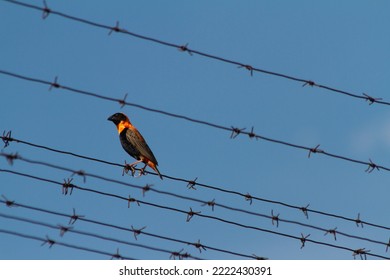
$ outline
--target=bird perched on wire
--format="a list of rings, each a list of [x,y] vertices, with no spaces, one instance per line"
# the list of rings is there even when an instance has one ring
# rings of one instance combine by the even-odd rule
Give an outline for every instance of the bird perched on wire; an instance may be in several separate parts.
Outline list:
[[[137,161],[128,166],[133,170],[135,165],[142,162],[146,165],[141,169],[140,174],[141,175],[143,174],[146,167],[148,166],[157,172],[160,178],[163,179],[157,167],[158,163],[153,153],[149,147],[145,140],[136,127],[133,126],[129,119],[125,114],[121,113],[115,113],[107,119],[113,122],[116,126],[119,134],[119,138],[123,148],[128,154],[137,160]]]

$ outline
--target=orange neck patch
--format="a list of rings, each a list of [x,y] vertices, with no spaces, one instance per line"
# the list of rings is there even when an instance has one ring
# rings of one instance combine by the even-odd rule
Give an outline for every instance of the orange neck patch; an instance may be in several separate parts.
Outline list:
[[[117,129],[119,134],[126,128],[130,128],[133,126],[127,121],[122,121],[117,125]]]

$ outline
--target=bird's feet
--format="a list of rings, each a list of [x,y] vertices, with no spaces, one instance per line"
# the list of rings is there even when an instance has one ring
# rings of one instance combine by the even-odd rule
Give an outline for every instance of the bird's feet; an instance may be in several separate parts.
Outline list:
[[[147,174],[145,172],[146,164],[143,168],[139,169],[139,172],[137,176],[132,175],[135,177],[142,177],[140,176]]]
[[[137,176],[136,174],[137,170],[136,167],[139,162],[136,162],[131,164],[127,164],[126,160],[125,163],[122,174],[123,177],[125,173],[128,174],[130,170],[131,172],[131,176],[136,177],[141,177],[141,176],[146,174],[145,171],[147,165],[145,163],[145,166],[143,168],[139,169],[139,172]]]
[[[136,171],[135,166],[136,168],[136,163],[128,164],[125,160],[125,164],[123,168],[122,176],[124,176],[124,174],[128,174],[129,172],[130,170],[131,172],[131,176],[135,177],[134,176]]]

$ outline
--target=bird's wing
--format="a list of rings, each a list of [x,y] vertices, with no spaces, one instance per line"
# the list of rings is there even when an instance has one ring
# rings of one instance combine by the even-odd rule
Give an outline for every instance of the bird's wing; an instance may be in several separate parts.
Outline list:
[[[140,155],[148,159],[154,163],[154,164],[158,165],[157,161],[153,153],[144,139],[137,129],[133,128],[128,128],[126,132],[126,139],[133,145],[135,149],[139,151]]]

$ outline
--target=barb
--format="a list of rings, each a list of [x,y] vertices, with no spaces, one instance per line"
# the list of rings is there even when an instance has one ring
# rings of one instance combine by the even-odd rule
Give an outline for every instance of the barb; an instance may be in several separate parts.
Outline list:
[[[254,139],[258,140],[258,138],[254,132],[254,127],[252,126],[251,130],[248,134],[248,137],[251,139],[256,138]]]
[[[338,228],[336,226],[334,229],[330,229],[326,231],[324,235],[331,234],[334,236],[334,240],[337,241],[336,235],[337,233],[336,229]]]
[[[309,217],[308,214],[308,208],[310,205],[311,204],[307,204],[305,207],[301,207],[300,209],[308,220]]]
[[[197,176],[194,180],[192,180],[188,181],[187,188],[190,189],[196,190],[195,185],[197,184],[196,181],[198,178]]]
[[[86,183],[86,176],[87,178],[85,171],[83,170],[76,170],[78,171],[74,171],[71,176],[77,175],[83,178],[83,182]]]
[[[132,198],[129,194],[128,201],[128,208],[130,208],[130,204],[132,203],[136,203],[139,207],[140,205],[139,201],[138,201],[134,198]]]
[[[46,234],[46,240],[44,240],[44,242],[40,245],[43,246],[47,244],[49,245],[49,249],[50,248],[57,243],[56,242],[56,241],[52,239],[50,239]]]
[[[202,250],[206,251],[206,247],[200,243],[200,239],[197,239],[199,240],[195,243],[188,243],[188,245],[192,245],[199,250],[199,253],[203,252],[202,251]]]
[[[379,171],[380,170],[378,165],[374,163],[373,163],[371,159],[369,159],[368,168],[364,171],[370,173],[376,169]]]
[[[50,92],[53,88],[61,88],[61,86],[58,82],[58,76],[56,76],[54,80],[55,81],[51,83],[49,89]]]
[[[214,208],[216,204],[215,201],[215,199],[212,200],[202,204],[202,206],[206,206],[206,205],[211,207],[213,212],[214,210]]]
[[[120,255],[119,250],[119,248],[117,248],[116,253],[112,254],[111,259],[111,260],[116,259],[121,260],[125,259]]]
[[[363,229],[363,224],[364,224],[362,220],[360,218],[360,213],[358,213],[358,215],[356,219],[355,218],[355,222],[357,226],[358,228],[359,226],[360,225]]]
[[[182,259],[181,257],[181,253],[184,249],[179,250],[181,251],[175,252],[171,252],[170,258],[169,259],[177,260],[175,259],[178,258],[181,260]]]
[[[135,240],[137,240],[137,236],[141,234],[142,233],[142,229],[143,230],[147,227],[145,226],[139,229],[135,229],[131,224],[131,228],[134,234],[134,235]]]
[[[301,86],[303,87],[308,86],[306,85],[313,87],[313,86],[317,86],[315,82],[310,80],[309,80],[305,81],[305,83]]]
[[[368,100],[369,104],[369,105],[373,105],[372,104],[384,99],[380,98],[375,98],[368,95],[364,93],[363,92],[363,97],[364,95],[367,102]]]
[[[184,45],[178,46],[179,51],[183,52],[187,52],[191,57],[193,55],[191,51],[188,47],[189,44],[187,43]]]
[[[197,215],[201,213],[200,211],[198,212],[194,212],[190,206],[190,211],[186,213],[187,215],[186,222],[188,222],[192,219],[194,215]]]
[[[248,193],[244,195],[245,200],[250,202],[249,203],[251,206],[253,202],[253,197]]]
[[[73,214],[74,215],[70,216],[70,219],[69,224],[74,224],[78,219],[86,217],[83,215],[77,215],[74,207],[73,209]]]
[[[64,182],[62,186],[62,193],[63,195],[67,195],[69,191],[69,195],[71,195],[73,191],[73,184],[71,184],[71,183],[73,179],[74,178],[69,178],[65,180],[64,181]],[[69,190],[70,188],[70,192]]]
[[[113,34],[111,33],[114,32],[121,32],[125,31],[123,28],[123,31],[120,27],[119,29],[119,21],[116,21],[116,25],[113,27],[111,29],[108,34],[109,35]]]
[[[244,68],[249,71],[251,76],[253,77],[253,73],[254,69],[251,65],[239,65],[238,68]]]
[[[324,151],[320,149],[318,149],[320,145],[319,143],[316,147],[310,149],[309,151],[308,158],[310,158],[312,153],[323,153]]]
[[[180,260],[186,259],[192,257],[189,253],[185,252],[187,253],[183,253],[181,252],[185,249],[180,249],[182,250],[178,251],[171,252],[169,260],[170,259],[176,260],[177,257]]]
[[[231,130],[232,132],[230,136],[231,139],[234,139],[246,129],[244,128],[240,128],[242,129],[235,127],[231,126]]]
[[[1,197],[3,197],[5,201],[5,203],[7,207],[11,207],[15,206],[15,202],[14,200],[12,201],[7,199],[5,195],[2,194]]]
[[[7,132],[4,129],[3,133],[2,140],[4,144],[3,150],[4,149],[10,145],[8,144],[12,141],[11,134],[12,133],[11,130]]]
[[[310,234],[309,234],[305,236],[304,237],[303,233],[301,233],[301,239],[300,237],[301,245],[300,249],[303,249],[305,246],[306,241],[309,236],[310,238]]]
[[[58,225],[58,226],[60,230],[60,236],[63,237],[65,233],[73,229],[73,227],[69,226],[68,227],[60,225]]]
[[[14,162],[14,160],[20,159],[20,155],[19,157],[18,153],[12,153],[10,154],[6,154],[6,156],[5,157],[8,163],[8,164],[12,166]],[[1,155],[4,155],[2,152]]]
[[[126,100],[128,95],[128,93],[126,93],[123,99],[118,101],[120,105],[121,110],[126,104]]]
[[[142,188],[142,193],[143,197],[145,197],[145,193],[151,190],[151,187],[154,185],[152,184],[147,184],[143,187]]]
[[[274,221],[276,223],[276,227],[280,226],[279,225],[279,215],[280,215],[279,213],[276,215],[275,216],[273,210],[271,210],[271,215],[272,225],[274,225]]]
[[[367,100],[373,103],[371,98],[368,100],[368,96],[355,94],[347,91],[316,83],[310,80],[272,71],[253,66],[226,58],[189,48],[188,44],[184,45],[180,45],[154,38],[128,31],[119,27],[119,22],[115,27],[92,21],[49,9],[45,2],[43,8],[38,6],[21,2],[14,0],[3,0],[3,1],[28,8],[41,11],[43,13],[42,17],[45,18],[50,14],[91,26],[98,28],[109,30],[109,34],[114,31],[118,33],[154,43],[168,47],[178,49],[191,55],[195,54],[208,59],[221,62],[226,64],[235,65],[240,68],[244,68],[251,72],[251,76],[255,72],[261,73],[267,75],[274,76],[303,84],[303,86],[309,85],[310,86],[315,86],[327,91],[340,94],[358,99]],[[383,101],[379,98],[376,98],[373,102],[384,105],[390,105],[390,103]]]
[[[356,259],[356,256],[360,256],[361,261],[362,260],[364,260],[362,259],[367,260],[367,255],[370,251],[371,250],[367,250],[365,248],[361,248],[354,250],[352,256],[353,254],[354,259]]]
[[[42,19],[46,19],[49,15],[51,12],[51,11],[48,7],[46,1],[47,0],[43,0],[44,6],[42,15]]]

